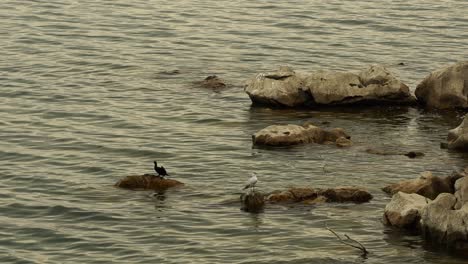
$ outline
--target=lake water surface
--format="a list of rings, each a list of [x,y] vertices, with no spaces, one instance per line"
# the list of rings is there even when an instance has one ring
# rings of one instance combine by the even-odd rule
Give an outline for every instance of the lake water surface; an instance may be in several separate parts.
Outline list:
[[[460,122],[461,114],[429,112],[414,108],[399,108],[280,110],[253,108],[242,87],[244,82],[258,72],[274,70],[277,66],[288,64],[301,71],[324,69],[357,71],[371,64],[384,64],[398,74],[413,89],[431,71],[466,58],[468,42],[468,4],[458,0],[352,1],[218,1],[104,0],[21,1],[5,0],[0,3],[0,242],[0,263],[400,263],[467,263],[464,259],[428,247],[419,236],[397,233],[381,224],[383,209],[390,198],[379,189],[398,180],[415,178],[421,171],[430,170],[437,175],[445,175],[468,164],[466,155],[439,149],[448,131]],[[333,187],[347,185],[365,186],[375,198],[367,204],[328,204],[313,206],[269,206],[261,215],[239,211],[240,188],[254,170],[259,175],[258,187],[265,192],[292,186]],[[343,150],[329,145],[310,145],[280,149],[252,149],[251,135],[263,127],[281,123],[299,124],[306,121],[331,123],[325,127],[343,127],[351,136],[356,146]],[[152,160],[158,160],[174,178],[186,183],[186,187],[170,191],[159,197],[150,197],[151,192],[136,192],[113,188],[118,179],[131,174],[152,173]],[[375,156],[362,151],[368,146],[420,151],[426,154],[423,158],[409,159],[404,156]],[[341,244],[325,228],[326,224],[341,234],[345,233],[364,244],[371,253],[364,260],[356,250]],[[194,87],[193,82],[215,74],[225,79],[234,86],[218,92]],[[168,75],[176,69],[180,74]]]

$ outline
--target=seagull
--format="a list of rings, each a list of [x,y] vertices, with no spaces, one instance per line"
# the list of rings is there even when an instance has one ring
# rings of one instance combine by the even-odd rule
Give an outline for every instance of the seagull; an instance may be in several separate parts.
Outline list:
[[[154,169],[156,172],[157,174],[158,172],[158,176],[169,176],[166,171],[164,167],[163,166],[159,167],[158,168],[157,163],[158,162],[154,161]]]
[[[250,188],[252,188],[252,191],[254,191],[255,185],[257,182],[257,178],[256,173],[252,173],[252,177],[246,182],[246,186],[242,189],[244,190]]]

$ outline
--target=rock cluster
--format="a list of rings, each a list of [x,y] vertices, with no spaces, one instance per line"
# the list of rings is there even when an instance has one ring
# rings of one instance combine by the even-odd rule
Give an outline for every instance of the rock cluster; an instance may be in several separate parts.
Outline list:
[[[434,197],[435,193],[431,191],[422,195],[415,192],[411,193],[406,193],[399,191],[393,196],[391,202],[386,206],[384,214],[384,222],[389,225],[401,228],[407,228],[417,230],[429,240],[456,249],[468,249],[468,171],[466,168],[465,171],[447,178],[446,183],[455,182],[449,189],[440,193]],[[427,177],[431,183],[434,177]],[[417,189],[411,188],[413,191]]]

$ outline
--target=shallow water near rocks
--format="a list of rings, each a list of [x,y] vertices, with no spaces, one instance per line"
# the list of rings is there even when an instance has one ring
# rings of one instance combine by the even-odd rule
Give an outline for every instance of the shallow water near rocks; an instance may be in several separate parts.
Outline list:
[[[375,263],[466,263],[466,259],[426,246],[420,237],[398,233],[383,226],[381,220],[384,206],[391,199],[379,189],[398,180],[414,178],[425,169],[445,176],[455,168],[466,166],[468,156],[438,148],[449,129],[459,125],[461,114],[430,112],[408,107],[316,109],[299,110],[252,108],[249,99],[242,89],[243,82],[258,72],[273,70],[279,65],[288,64],[301,71],[324,70],[358,70],[372,63],[384,64],[398,74],[413,89],[430,71],[465,58],[468,35],[467,7],[463,1],[395,1],[382,5],[364,1],[294,1],[273,3],[265,1],[122,1],[65,1],[2,1],[0,11],[1,34],[0,119],[0,263]],[[332,187],[346,185],[365,186],[375,198],[367,204],[328,204],[313,206],[268,206],[262,214],[249,214],[239,210],[240,190],[252,171],[258,172],[258,188],[265,192],[292,186]],[[330,145],[308,145],[289,148],[252,148],[251,135],[265,126],[284,123],[300,124],[306,120],[327,127],[342,127],[350,134],[355,145],[347,150]],[[150,192],[137,192],[113,188],[113,183],[126,175],[152,173],[152,160],[158,160],[174,178],[186,183],[185,187],[152,197]],[[425,157],[413,159],[402,156],[378,156],[363,152],[368,147],[380,147],[425,152]],[[365,260],[356,250],[341,244],[325,228],[325,224],[341,234],[345,233],[364,244],[370,252]],[[215,92],[194,87],[192,82],[202,80],[209,75],[218,75],[232,84],[231,88]]]

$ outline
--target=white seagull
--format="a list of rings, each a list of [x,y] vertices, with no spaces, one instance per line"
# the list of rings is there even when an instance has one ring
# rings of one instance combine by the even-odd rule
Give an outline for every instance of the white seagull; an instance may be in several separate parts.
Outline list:
[[[257,183],[257,178],[256,173],[252,173],[252,177],[246,182],[246,186],[242,189],[244,190],[250,188],[252,188],[252,191],[254,191],[255,184]]]

